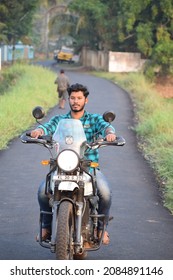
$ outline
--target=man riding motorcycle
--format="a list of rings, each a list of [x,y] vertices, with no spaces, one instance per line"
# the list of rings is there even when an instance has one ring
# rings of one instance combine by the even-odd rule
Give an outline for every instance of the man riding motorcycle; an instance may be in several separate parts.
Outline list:
[[[88,97],[89,93],[88,88],[78,83],[72,85],[67,89],[69,97],[69,105],[71,109],[69,113],[61,115],[57,115],[51,118],[49,122],[48,122],[43,125],[39,125],[37,129],[31,131],[31,137],[36,138],[43,135],[53,135],[56,129],[58,124],[61,119],[72,119],[70,118],[79,119],[82,123],[88,143],[89,142],[92,142],[94,137],[98,137],[100,133],[104,139],[111,142],[116,140],[116,136],[114,127],[110,125],[105,121],[101,115],[97,114],[91,114],[84,110],[85,106],[88,102]],[[98,214],[104,214],[106,218],[106,225],[108,225],[110,208],[111,204],[111,192],[107,181],[102,172],[98,169],[96,173],[98,193],[99,200],[98,207]],[[49,205],[49,198],[45,194],[45,181],[40,186],[38,192],[38,199],[40,207],[40,210],[49,212],[53,211]],[[42,234],[42,240],[49,239],[51,234],[51,218],[48,214],[43,217]],[[98,149],[90,150],[85,153],[85,157],[97,163],[99,159]],[[103,237],[103,244],[107,245],[110,241],[108,232],[106,230]],[[103,229],[103,225],[100,220],[99,230],[100,236]]]

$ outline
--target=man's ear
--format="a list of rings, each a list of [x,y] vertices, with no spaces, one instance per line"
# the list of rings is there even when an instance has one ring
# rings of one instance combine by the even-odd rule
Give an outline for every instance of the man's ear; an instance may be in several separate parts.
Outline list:
[[[88,102],[88,98],[85,99],[85,104],[89,103]]]

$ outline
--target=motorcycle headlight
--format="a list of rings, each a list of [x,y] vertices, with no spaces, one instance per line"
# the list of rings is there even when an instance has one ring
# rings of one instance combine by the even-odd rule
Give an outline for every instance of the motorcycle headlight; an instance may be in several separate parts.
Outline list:
[[[71,172],[75,170],[79,164],[79,158],[75,151],[69,150],[65,150],[63,151],[58,155],[57,159],[57,163],[60,168],[61,169],[66,172]]]

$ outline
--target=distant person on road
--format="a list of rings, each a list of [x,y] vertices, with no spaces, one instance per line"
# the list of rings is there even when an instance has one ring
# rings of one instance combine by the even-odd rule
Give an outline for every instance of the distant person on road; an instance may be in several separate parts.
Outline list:
[[[62,69],[61,68],[60,73],[57,77],[54,83],[57,84],[57,89],[59,100],[59,107],[60,109],[64,109],[65,108],[65,104],[67,99],[68,93],[67,94],[67,89],[70,85],[69,79],[67,75],[65,75],[65,71]]]

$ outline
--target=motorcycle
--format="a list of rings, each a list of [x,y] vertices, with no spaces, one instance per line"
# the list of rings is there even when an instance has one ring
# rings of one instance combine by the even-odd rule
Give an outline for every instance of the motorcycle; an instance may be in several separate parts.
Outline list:
[[[52,212],[40,211],[40,221],[39,242],[42,247],[49,248],[51,252],[56,254],[56,260],[63,260],[84,259],[89,251],[97,250],[101,247],[106,225],[105,219],[105,215],[97,213],[98,205],[96,170],[98,167],[98,163],[87,160],[84,156],[85,152],[91,149],[98,149],[105,146],[123,146],[126,140],[122,137],[117,137],[114,142],[108,142],[95,136],[92,143],[87,143],[86,137],[84,131],[81,121],[76,119],[62,119],[59,123],[53,136],[40,136],[38,139],[32,138],[28,132],[23,134],[21,138],[22,143],[31,144],[38,144],[43,146],[48,149],[51,155],[50,159],[47,163],[50,167],[49,171],[46,177],[46,182],[45,193],[49,198],[49,203],[52,208]],[[44,241],[42,239],[42,223],[43,215],[52,215],[51,239]],[[44,110],[38,106],[32,112],[35,119],[40,124],[39,120],[44,117]],[[103,119],[109,124],[115,119],[115,115],[112,111],[103,113]],[[100,220],[103,224],[103,228],[101,236],[98,233],[98,225]]]

